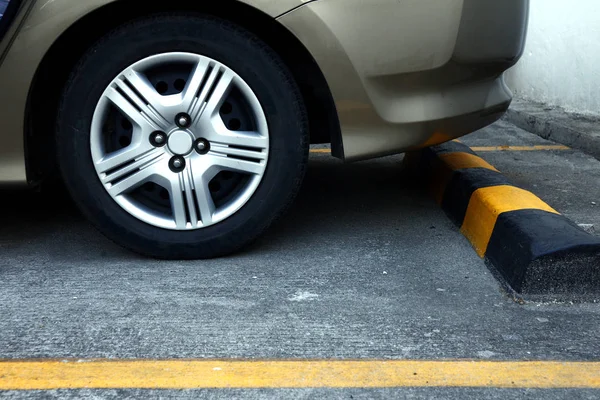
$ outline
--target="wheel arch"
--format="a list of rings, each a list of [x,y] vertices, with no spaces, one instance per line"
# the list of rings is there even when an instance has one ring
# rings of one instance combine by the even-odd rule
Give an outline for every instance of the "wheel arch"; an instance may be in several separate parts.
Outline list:
[[[340,127],[336,107],[327,82],[312,55],[290,31],[270,16],[255,8],[235,0],[192,2],[181,0],[172,0],[168,2],[152,2],[144,7],[143,14],[139,9],[139,3],[134,0],[119,0],[98,8],[83,17],[67,29],[51,46],[38,67],[29,92],[25,117],[25,146],[28,180],[33,183],[41,181],[56,171],[56,163],[54,140],[55,119],[62,90],[73,68],[88,48],[109,31],[130,20],[159,12],[200,12],[232,21],[251,31],[275,50],[287,65],[299,86],[308,111],[311,143],[331,143],[336,157],[343,158]]]

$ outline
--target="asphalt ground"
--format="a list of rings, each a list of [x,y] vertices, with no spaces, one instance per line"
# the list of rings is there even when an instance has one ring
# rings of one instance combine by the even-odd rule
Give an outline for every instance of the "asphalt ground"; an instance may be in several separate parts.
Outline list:
[[[11,360],[35,359],[43,363],[53,359],[191,360],[416,360],[537,361],[600,362],[600,303],[516,303],[505,295],[478,255],[413,176],[403,169],[401,156],[343,165],[324,152],[313,152],[305,184],[291,212],[254,245],[238,255],[209,261],[169,262],[143,258],[117,247],[91,228],[66,198],[56,194],[2,192],[0,214],[0,358]],[[486,147],[478,153],[519,185],[532,191],[575,222],[600,230],[600,162],[576,150],[492,150],[490,146],[556,146],[502,121],[460,140],[469,146]],[[518,397],[552,399],[598,398],[600,392],[588,389],[542,389],[536,380],[517,389],[489,387],[285,388],[293,384],[251,389],[202,389],[190,390],[94,389],[0,392],[0,396],[23,398],[119,398],[135,397],[240,398],[432,398],[471,399]],[[144,377],[151,387],[160,388],[160,375]],[[600,374],[600,364],[590,363],[586,370]]]

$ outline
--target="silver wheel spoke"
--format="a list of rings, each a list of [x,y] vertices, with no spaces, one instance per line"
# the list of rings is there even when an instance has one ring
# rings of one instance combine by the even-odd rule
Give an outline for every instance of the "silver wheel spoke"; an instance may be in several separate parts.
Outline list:
[[[241,158],[247,160],[252,160],[259,161],[266,160],[268,154],[262,150],[264,149],[255,149],[239,148],[213,144],[211,148],[211,152],[220,155],[227,156],[235,158]]]
[[[111,170],[117,169],[120,166],[129,164],[153,154],[155,154],[161,150],[155,148],[148,143],[143,142],[139,144],[133,144],[127,147],[104,157],[100,160],[96,162],[96,168],[99,173],[106,175]]]
[[[147,111],[158,124],[160,124],[161,128],[169,127],[175,115],[173,111],[173,106],[178,104],[168,104],[167,97],[158,93],[152,84],[145,76],[134,70],[130,70],[125,76],[130,85],[140,94],[145,104]]]
[[[159,156],[146,164],[142,165],[140,169],[134,169],[129,171],[129,175],[125,174],[120,177],[126,176],[121,180],[118,180],[115,184],[110,184],[107,188],[108,192],[113,196],[117,196],[134,189],[147,182],[150,182],[152,177],[158,174],[155,164],[164,157]]]
[[[215,205],[208,186],[210,179],[206,178],[210,176],[208,170],[202,166],[202,163],[196,162],[191,165],[182,173],[178,174],[177,178],[171,180],[171,198],[173,213],[177,228],[184,229],[189,224],[194,227],[201,225],[206,226],[211,224],[215,210]]]
[[[192,192],[192,184],[189,180],[187,174],[183,173],[178,175],[171,182],[170,194],[172,210],[176,225],[178,229],[186,229],[189,223],[195,227],[198,222],[198,217],[196,212],[196,208],[193,204]]]
[[[198,208],[203,225],[207,226],[212,223],[214,213],[216,208],[209,188],[209,183],[212,178],[210,171],[205,168],[199,168],[197,166],[192,170],[192,174],[195,187],[195,196],[194,200],[197,202]]]
[[[205,111],[210,117],[217,114],[223,102],[228,95],[235,77],[232,71],[226,69],[219,78],[215,86],[214,91],[210,94],[210,98],[206,100],[207,103]]]
[[[123,113],[127,117],[135,124],[142,128],[143,131],[149,132],[153,130],[160,129],[160,127],[156,122],[141,111],[135,104],[133,100],[125,96],[120,92],[113,88],[108,88],[104,96]]]
[[[210,63],[206,60],[203,59],[198,62],[194,68],[183,92],[182,108],[191,116],[193,120],[196,118],[203,107],[202,95],[206,96],[208,90],[206,87],[211,85],[216,77],[218,71],[214,68],[211,68]]]
[[[222,104],[229,93],[233,83],[235,76],[233,72],[227,69],[223,71],[221,68],[213,68],[207,81],[203,88],[198,100],[197,105],[194,109],[194,114],[191,114],[193,120],[197,123],[201,119],[209,119],[217,114]]]
[[[143,87],[147,85],[138,82],[138,85],[135,92],[123,79],[117,78],[115,81],[115,91],[123,100],[127,102],[135,109],[137,114],[141,114],[144,119],[155,129],[159,129],[163,130],[169,127],[169,123],[152,104],[151,100],[154,104],[158,103],[155,96],[147,96],[151,99],[144,97],[143,92],[147,92],[153,89]],[[131,116],[128,112],[127,116]],[[155,92],[157,97],[158,93]]]
[[[262,136],[257,132],[253,132],[233,131],[227,130],[224,126],[216,127],[213,126],[214,130],[212,134],[207,135],[213,143],[224,145],[236,146],[246,148],[251,148],[259,150],[266,150],[268,147],[269,141],[267,137]]]
[[[222,156],[212,152],[207,155],[209,158],[209,162],[213,165],[215,170],[219,172],[222,171],[228,171],[256,175],[263,174],[265,167],[264,163],[260,162],[250,161],[244,159]]]
[[[196,181],[196,199],[198,203],[200,215],[203,225],[206,226],[211,225],[213,221],[213,215],[215,212],[216,207],[212,198],[211,193],[208,187],[208,183],[203,178],[200,182]]]

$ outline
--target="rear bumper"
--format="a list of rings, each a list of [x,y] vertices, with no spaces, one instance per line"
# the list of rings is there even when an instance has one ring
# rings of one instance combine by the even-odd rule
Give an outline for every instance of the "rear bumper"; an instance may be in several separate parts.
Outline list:
[[[523,52],[528,18],[529,0],[421,0],[417,2],[406,0],[379,0],[376,7],[363,0],[319,0],[302,7],[280,19],[309,49],[322,69],[335,100],[342,131],[342,144],[331,143],[336,155],[351,161],[387,155],[436,144],[470,133],[497,120],[509,106],[512,96],[503,79],[503,73],[517,62]]]
[[[439,144],[465,135],[487,126],[502,117],[512,101],[512,94],[505,84],[502,74],[495,78],[452,85],[442,90],[438,87],[431,90],[423,89],[417,93],[413,92],[397,91],[388,85],[387,90],[391,93],[387,101],[383,101],[379,108],[364,109],[357,112],[355,117],[347,119],[343,130],[344,160],[352,161],[389,155]]]

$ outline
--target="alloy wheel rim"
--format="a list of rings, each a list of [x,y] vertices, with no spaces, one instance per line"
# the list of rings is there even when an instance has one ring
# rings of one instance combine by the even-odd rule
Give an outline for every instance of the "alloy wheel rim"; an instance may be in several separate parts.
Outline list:
[[[175,52],[155,55],[138,61],[121,72],[108,86],[101,96],[93,115],[90,136],[90,146],[93,163],[99,179],[109,195],[127,212],[138,219],[151,225],[172,230],[193,230],[213,225],[233,215],[248,202],[257,189],[265,173],[269,154],[269,135],[266,117],[258,98],[247,83],[230,68],[215,60],[198,54]]]

